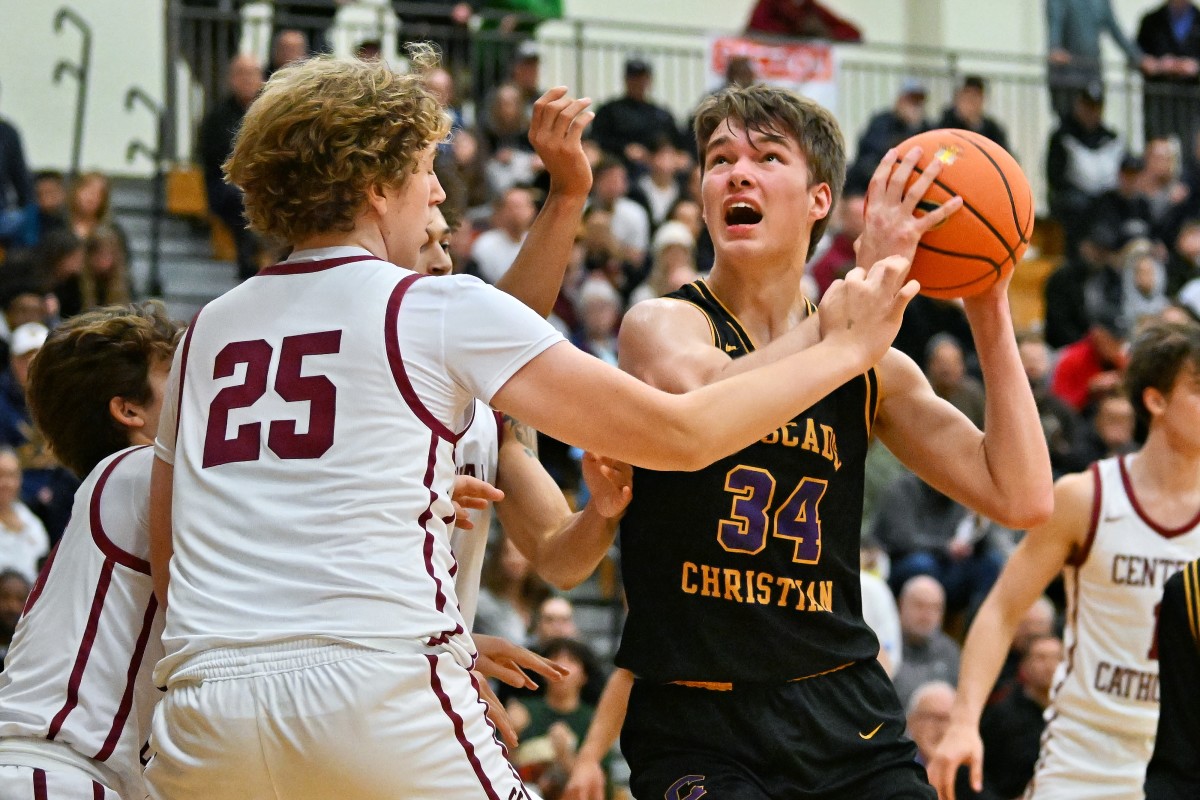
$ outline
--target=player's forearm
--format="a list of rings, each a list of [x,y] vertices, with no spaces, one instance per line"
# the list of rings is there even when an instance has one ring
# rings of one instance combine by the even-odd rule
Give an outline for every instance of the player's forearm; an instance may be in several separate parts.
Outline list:
[[[977,727],[985,704],[995,684],[1013,640],[1019,615],[1006,613],[1003,601],[994,588],[979,610],[969,630],[961,656],[960,671],[952,721]]]
[[[1012,528],[1028,528],[1046,521],[1053,509],[1053,479],[1048,452],[1035,401],[1019,358],[1006,297],[999,297],[965,304],[976,343],[985,386],[985,420],[983,442],[983,454],[996,491],[994,509],[1000,515],[990,514],[997,522]],[[990,308],[984,304],[997,304]]]
[[[633,674],[626,669],[616,668],[610,677],[603,691],[584,740],[578,751],[577,758],[593,760],[599,763],[610,752],[618,738],[626,716],[629,698],[634,679]]]
[[[588,578],[604,558],[612,544],[620,517],[608,518],[601,515],[590,502],[582,510],[567,517],[555,531],[547,537],[539,552],[536,570],[542,578],[561,590],[574,588]]]
[[[559,293],[570,258],[575,236],[587,198],[586,196],[566,195],[552,188],[541,211],[534,222],[518,255],[512,266],[496,284],[498,288],[516,298],[542,316],[549,316]]]

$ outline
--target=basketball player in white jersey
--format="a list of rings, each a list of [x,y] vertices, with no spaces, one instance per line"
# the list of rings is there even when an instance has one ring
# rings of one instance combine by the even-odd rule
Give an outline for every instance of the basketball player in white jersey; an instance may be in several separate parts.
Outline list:
[[[821,309],[821,342],[799,353],[682,396],[659,392],[573,348],[544,319],[512,298],[469,277],[424,278],[396,264],[414,264],[433,209],[445,196],[431,170],[434,150],[449,122],[418,76],[395,74],[379,63],[315,59],[278,70],[245,115],[226,170],[243,191],[250,226],[293,246],[292,255],[202,309],[176,355],[156,444],[150,507],[152,569],[159,598],[168,598],[163,657],[154,674],[167,689],[155,712],[147,784],[155,798],[507,798],[528,796],[488,724],[470,669],[475,651],[455,599],[449,538],[453,451],[477,398],[562,441],[652,469],[695,469],[762,437],[882,358],[916,289],[903,259],[887,259],[832,286]],[[555,115],[580,102],[564,97],[534,110]],[[588,118],[567,113],[559,136]],[[432,61],[415,51],[417,68]]]
[[[1158,669],[1154,638],[1157,610],[1166,580],[1200,553],[1200,326],[1157,323],[1134,340],[1125,380],[1128,396],[1149,432],[1143,447],[1132,455],[1099,461],[1086,472],[1065,476],[1055,486],[1055,510],[1049,522],[1029,531],[1016,550],[974,620],[964,648],[952,723],[930,767],[930,777],[944,799],[952,800],[954,775],[961,764],[969,764],[973,788],[980,789],[983,752],[978,729],[981,710],[998,674],[1019,619],[1061,570],[1066,578],[1068,608],[1065,635],[1066,657],[1057,674],[1040,754],[1026,797],[1036,800],[1100,799],[1141,800],[1146,766],[1152,752],[1159,707]]]
[[[71,521],[31,593],[0,677],[0,800],[89,800],[145,798],[141,758],[158,692],[149,676],[161,653],[162,616],[154,596],[149,566],[148,501],[153,442],[167,371],[181,329],[166,318],[160,305],[111,307],[73,318],[51,333],[31,367],[29,399],[34,418],[63,464],[86,479],[76,494]]]

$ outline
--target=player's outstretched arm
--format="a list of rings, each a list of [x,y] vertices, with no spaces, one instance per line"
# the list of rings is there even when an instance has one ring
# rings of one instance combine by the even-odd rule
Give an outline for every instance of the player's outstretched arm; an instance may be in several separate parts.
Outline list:
[[[550,314],[564,278],[576,234],[592,184],[591,168],[581,144],[582,132],[596,115],[588,110],[591,100],[568,97],[566,87],[560,86],[549,90],[535,102],[529,135],[530,141],[550,176],[550,188],[542,208],[534,222],[513,265],[497,283],[497,287],[516,298],[545,318]]]
[[[592,496],[582,511],[572,513],[560,489],[538,460],[535,430],[506,416],[500,444],[497,484],[508,498],[494,508],[507,535],[531,563],[538,575],[559,589],[570,589],[588,578],[607,552],[615,536],[617,524],[631,498],[631,472],[626,465],[608,462],[590,454],[585,455],[584,474]]]
[[[1007,563],[972,623],[962,652],[957,694],[950,725],[929,766],[929,778],[943,800],[955,800],[954,783],[957,770],[963,764],[969,765],[971,785],[977,792],[982,790],[982,744],[979,732],[980,716],[1006,657],[1020,619],[1073,555],[1085,545],[1091,518],[1095,480],[1090,472],[1064,476],[1054,487],[1054,515],[1043,525],[1029,531]]]
[[[634,679],[633,673],[618,667],[610,676],[606,684],[585,738],[576,755],[568,783],[563,794],[564,800],[604,800],[605,780],[601,763],[616,742],[626,717],[628,702]]]
[[[980,431],[963,414],[935,394],[925,376],[911,359],[895,350],[880,362],[881,401],[877,417],[876,433],[892,452],[931,486],[1002,525],[1019,529],[1041,524],[1049,517],[1053,506],[1053,483],[1048,451],[1030,386],[1020,363],[1006,294],[1007,278],[982,295],[967,300],[965,306],[977,346],[986,391],[984,431]]]
[[[525,365],[493,396],[491,405],[558,439],[631,464],[659,470],[695,470],[748,445],[782,425],[855,376],[864,372],[880,359],[897,332],[905,308],[919,287],[907,278],[908,262],[892,258],[873,267],[869,274],[857,268],[829,288],[820,318],[822,340],[812,347],[771,364],[677,396],[662,393],[563,343],[550,347]]]
[[[151,573],[155,594],[161,607],[165,609],[167,605],[167,593],[169,581],[169,564],[173,552],[172,529],[173,467],[172,465],[156,457],[153,461],[150,490],[149,517],[150,555]]]

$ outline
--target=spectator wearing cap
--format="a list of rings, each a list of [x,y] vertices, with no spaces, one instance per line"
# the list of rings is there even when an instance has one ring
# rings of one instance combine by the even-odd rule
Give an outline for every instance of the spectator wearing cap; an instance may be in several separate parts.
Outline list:
[[[925,84],[914,77],[904,81],[892,107],[878,113],[872,117],[858,142],[856,158],[847,178],[865,186],[887,151],[912,136],[931,129],[931,124],[926,115],[927,90]]]
[[[994,119],[984,113],[986,97],[986,81],[979,75],[967,75],[956,91],[952,103],[945,110],[937,126],[943,128],[953,128],[969,130],[984,136],[1007,150],[1008,146],[1007,134],[1002,126]]]
[[[746,27],[746,34],[760,33],[801,38],[821,39],[842,42],[862,42],[861,30],[853,24],[837,15],[814,0],[758,0],[752,11]]]
[[[691,230],[685,223],[668,219],[654,234],[651,245],[651,267],[646,278],[633,292],[630,299],[630,305],[649,299],[661,297],[699,278],[695,260],[696,242]]]
[[[598,107],[592,126],[592,134],[603,151],[620,157],[630,164],[645,164],[649,159],[652,148],[664,133],[678,144],[680,136],[675,119],[669,110],[650,101],[649,96],[653,78],[651,64],[640,58],[631,58],[625,63],[624,74],[625,93],[620,97],[609,101]]]
[[[1071,115],[1065,117],[1049,139],[1046,164],[1051,215],[1063,225],[1068,255],[1075,252],[1083,235],[1091,225],[1088,213],[1093,202],[1106,191],[1116,186],[1121,162],[1126,149],[1120,137],[1103,123],[1104,95],[1102,86],[1094,81],[1075,97]]]
[[[1075,96],[1091,84],[1102,85],[1101,52],[1100,38],[1106,31],[1126,55],[1130,65],[1137,65],[1141,59],[1141,54],[1137,47],[1121,29],[1113,12],[1110,0],[1046,0],[1048,80],[1052,108],[1062,119],[1070,116]]]
[[[1102,315],[1119,318],[1123,302],[1123,278],[1115,266],[1115,255],[1118,247],[1117,232],[1104,226],[1096,226],[1088,231],[1079,244],[1076,253],[1068,257],[1067,261],[1048,277],[1044,289],[1046,314],[1044,331],[1047,344],[1056,349],[1072,344],[1085,336],[1095,319]]]
[[[1119,314],[1107,312],[1097,315],[1083,338],[1061,349],[1051,383],[1051,391],[1076,411],[1082,413],[1090,409],[1095,399],[1117,391],[1127,361],[1126,348],[1127,331]]]
[[[1144,164],[1143,159],[1128,153],[1121,159],[1116,186],[1103,192],[1092,204],[1086,215],[1090,225],[1094,227],[1104,227],[1116,233],[1116,243],[1118,248],[1127,242],[1152,236],[1153,228],[1151,205],[1143,189]]]
[[[33,358],[44,343],[49,331],[47,327],[39,322],[30,322],[19,326],[12,332],[8,368],[0,373],[0,445],[16,448],[25,444],[32,438],[34,429],[25,398],[25,389],[27,385],[29,366]]]

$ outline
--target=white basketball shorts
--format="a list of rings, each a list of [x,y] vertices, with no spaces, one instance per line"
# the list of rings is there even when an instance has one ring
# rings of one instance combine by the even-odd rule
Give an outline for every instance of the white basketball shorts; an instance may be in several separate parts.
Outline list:
[[[1143,784],[1147,765],[1153,750],[1153,738],[1117,735],[1091,727],[1065,716],[1057,715],[1047,725],[1043,734],[1040,753],[1033,777],[1025,794],[1026,800],[1144,800]]]

